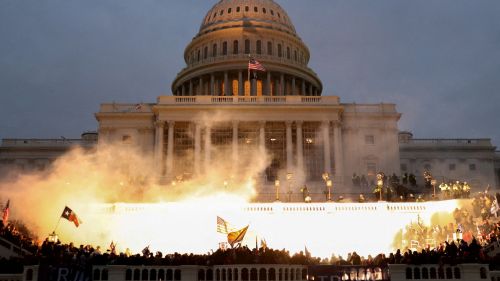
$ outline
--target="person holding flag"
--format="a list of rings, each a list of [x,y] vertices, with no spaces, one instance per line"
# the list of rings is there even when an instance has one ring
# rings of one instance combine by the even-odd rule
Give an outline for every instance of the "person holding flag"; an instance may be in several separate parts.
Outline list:
[[[76,227],[80,227],[79,226],[82,222],[78,217],[74,211],[70,208],[66,206],[65,207],[61,215],[61,218],[64,218],[68,220],[69,221],[73,222]]]
[[[251,70],[266,72],[266,70],[264,66],[259,62],[252,57],[250,56],[248,64],[248,82],[250,86],[250,95],[252,95],[252,89],[253,87],[251,86],[252,84],[250,80],[250,74]],[[254,78],[256,78],[256,74],[254,71]]]
[[[7,225],[10,213],[10,199],[9,199],[6,204],[3,210],[3,218],[2,216],[3,224],[6,225]]]

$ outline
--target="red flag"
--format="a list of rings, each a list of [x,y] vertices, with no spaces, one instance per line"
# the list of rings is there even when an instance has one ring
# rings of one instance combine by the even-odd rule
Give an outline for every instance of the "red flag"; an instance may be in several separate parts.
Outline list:
[[[78,217],[75,212],[71,211],[73,210],[66,206],[65,207],[62,214],[61,213],[61,217],[66,219],[69,221],[73,222],[77,228],[81,224],[81,220]]]
[[[5,206],[3,210],[3,215],[2,220],[3,218],[3,224],[6,225],[7,225],[9,217],[10,211],[10,200],[8,200],[6,205]]]

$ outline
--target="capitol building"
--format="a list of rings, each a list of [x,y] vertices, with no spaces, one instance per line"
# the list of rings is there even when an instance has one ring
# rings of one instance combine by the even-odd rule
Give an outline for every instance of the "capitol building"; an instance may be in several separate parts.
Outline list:
[[[489,139],[417,139],[409,132],[400,132],[398,125],[401,114],[393,103],[366,104],[360,103],[342,103],[340,97],[324,92],[320,77],[309,67],[310,51],[297,33],[290,17],[279,4],[271,0],[221,0],[212,7],[203,18],[198,32],[184,50],[185,68],[172,78],[171,95],[159,96],[155,102],[137,104],[103,103],[95,114],[98,124],[97,133],[84,133],[81,139],[4,139],[0,147],[0,175],[15,167],[25,171],[46,169],[52,161],[75,145],[98,150],[100,144],[118,143],[138,148],[154,162],[155,171],[159,182],[168,183],[179,175],[199,176],[210,172],[214,162],[223,162],[229,173],[237,173],[252,164],[247,161],[250,153],[266,155],[266,165],[258,177],[259,187],[273,186],[276,180],[286,181],[287,176],[319,193],[324,189],[324,174],[328,173],[337,189],[347,193],[361,193],[351,187],[352,174],[365,175],[370,179],[380,170],[389,175],[415,174],[420,182],[423,171],[430,171],[436,179],[469,181],[478,192],[490,184],[494,190],[500,186],[500,155]],[[248,70],[250,56],[262,65],[266,71]]]

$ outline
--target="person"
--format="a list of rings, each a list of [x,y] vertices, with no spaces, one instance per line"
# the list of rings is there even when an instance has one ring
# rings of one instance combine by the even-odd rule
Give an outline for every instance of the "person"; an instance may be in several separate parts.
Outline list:
[[[359,203],[364,203],[366,201],[364,195],[362,194],[360,194],[358,200]]]
[[[449,198],[449,193],[450,189],[447,183],[443,181],[439,186],[440,189],[442,194],[443,194],[443,198],[445,199]]]
[[[466,182],[464,182],[462,188],[462,192],[463,198],[469,198],[470,194],[470,191],[471,189],[468,183]]]

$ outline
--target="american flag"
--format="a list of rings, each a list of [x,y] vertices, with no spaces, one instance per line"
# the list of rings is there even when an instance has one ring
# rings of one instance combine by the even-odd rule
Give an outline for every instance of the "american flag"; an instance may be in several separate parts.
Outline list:
[[[225,220],[218,216],[217,217],[217,232],[221,233],[226,234],[229,232],[228,229],[228,224]]]
[[[261,71],[265,72],[266,70],[263,66],[263,65],[253,58],[250,58],[248,65],[248,69],[250,70],[254,70]]]

